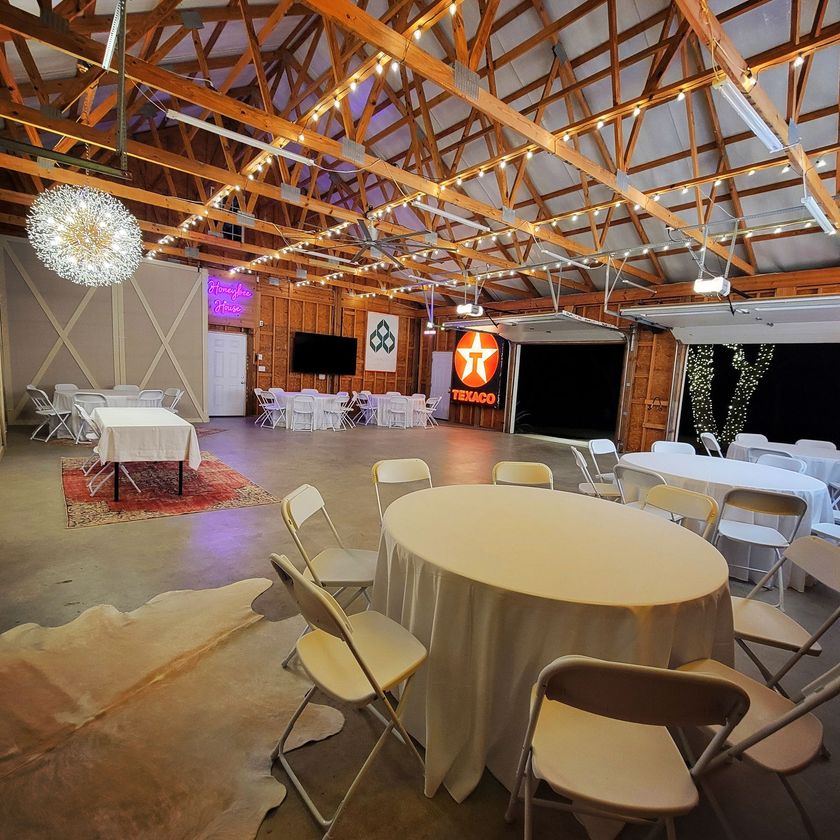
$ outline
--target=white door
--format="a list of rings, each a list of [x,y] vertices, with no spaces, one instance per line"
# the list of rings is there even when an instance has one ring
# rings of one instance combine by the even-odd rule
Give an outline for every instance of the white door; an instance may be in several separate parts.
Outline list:
[[[436,418],[445,420],[449,418],[450,396],[452,374],[453,352],[433,351],[432,356],[430,387],[430,397],[442,397],[434,413]]]
[[[245,416],[247,336],[243,333],[212,332],[208,332],[208,352],[209,416]]]

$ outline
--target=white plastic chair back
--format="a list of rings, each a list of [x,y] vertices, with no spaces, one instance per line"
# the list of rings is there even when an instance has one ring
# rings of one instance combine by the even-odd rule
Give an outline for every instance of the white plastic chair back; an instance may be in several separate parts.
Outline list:
[[[810,439],[800,439],[796,441],[796,445],[805,447],[821,449],[836,450],[837,448],[835,444],[830,441]]]
[[[738,433],[735,438],[735,442],[748,446],[759,445],[768,443],[768,439],[764,434],[746,433]]]
[[[618,454],[615,445],[611,439],[593,439],[588,442],[588,447],[599,479],[603,481],[609,480],[607,475],[611,470],[602,469],[602,467],[598,460],[598,456],[610,456],[613,461],[611,468],[618,462]]]
[[[269,392],[255,387],[254,391],[260,407],[264,412],[275,407],[275,401],[273,395]]]
[[[696,455],[696,450],[692,444],[685,442],[660,440],[653,443],[650,450],[655,453],[685,454],[692,455]]]
[[[656,472],[619,463],[615,469],[615,479],[618,487],[622,502],[626,504],[639,501],[643,506],[649,492],[653,487],[667,484],[666,480]]]
[[[494,485],[502,484],[509,485],[532,486],[554,488],[552,471],[546,464],[538,462],[503,461],[495,464],[492,470],[492,481]]]
[[[401,396],[401,395],[399,391],[386,391],[384,396]]]
[[[594,484],[585,459],[576,447],[570,447],[576,464],[581,472],[585,483]]]
[[[418,398],[419,398],[425,401],[426,399],[426,395],[421,393],[415,393],[411,395],[413,396],[411,397]]]
[[[840,546],[834,545],[816,536],[803,536],[793,541],[784,553],[786,558],[818,581],[836,592],[840,592]]]
[[[303,544],[300,535],[300,530],[304,524],[320,511],[324,517],[335,540],[339,547],[344,548],[343,543],[332,521],[327,512],[324,501],[319,491],[311,485],[306,484],[299,487],[281,500],[281,515],[315,582],[320,586],[321,582],[312,565],[310,556]]]
[[[53,405],[47,394],[42,390],[32,385],[28,385],[26,389],[29,396],[37,411],[43,411],[50,412],[54,411]]]
[[[761,455],[756,459],[755,463],[787,470],[799,473],[805,473],[807,469],[807,463],[799,458],[782,456],[778,453],[767,453]]]
[[[427,482],[429,488],[433,486],[431,474],[428,465],[422,459],[414,458],[394,459],[377,461],[372,467],[372,475],[380,518],[381,520],[388,505],[383,506],[380,489],[380,484],[405,484],[419,482]]]
[[[361,390],[359,393],[364,396],[369,397],[372,393],[372,392],[368,390]]]
[[[165,389],[164,394],[164,405],[168,410],[173,411],[182,397],[184,392],[183,389],[173,387]]]
[[[56,384],[54,390],[58,392],[74,391],[78,390],[78,386],[74,384]]]
[[[308,389],[301,389],[301,395],[317,396],[320,392],[316,389],[306,388]]]
[[[345,612],[331,594],[302,575],[285,555],[272,554],[270,560],[278,576],[301,611],[308,624],[342,640],[346,641],[352,636],[353,630]]]
[[[758,459],[765,455],[773,455],[779,458],[794,458],[790,453],[784,451],[769,449],[758,446],[750,446],[747,451],[747,457],[749,461],[754,463],[758,461]]]
[[[409,423],[411,407],[408,398],[403,396],[392,396],[389,401],[388,405],[389,419],[389,425],[393,425],[398,424],[404,428],[411,424]]]
[[[720,457],[724,457],[719,443],[714,435],[709,432],[703,432],[700,436],[701,442],[709,456],[713,456],[715,454]]]
[[[661,484],[651,488],[648,492],[645,501],[645,507],[652,507],[669,512],[685,526],[689,520],[702,523],[703,527],[702,536],[708,539],[712,532],[720,509],[715,499],[705,494],[665,484]]]
[[[79,418],[90,428],[92,432],[98,435],[100,431],[94,419],[88,411],[89,404],[87,400],[82,401],[76,401],[75,405]],[[96,405],[93,406],[95,409]]]
[[[162,390],[158,389],[147,389],[139,392],[138,400],[141,407],[161,407],[164,394]]]
[[[683,672],[662,668],[605,661],[583,656],[572,655],[560,657],[548,665],[540,673],[529,725],[529,739],[533,736],[543,697],[603,717],[645,725],[678,727],[715,725],[721,727],[692,767],[692,776],[702,772],[714,756],[719,753],[729,734],[743,717],[749,706],[749,697],[743,689],[728,680],[708,674]],[[689,675],[696,678],[689,682],[680,678]]]
[[[135,385],[121,384],[114,385],[113,390],[118,391],[130,393],[139,394],[140,390],[139,386]]]

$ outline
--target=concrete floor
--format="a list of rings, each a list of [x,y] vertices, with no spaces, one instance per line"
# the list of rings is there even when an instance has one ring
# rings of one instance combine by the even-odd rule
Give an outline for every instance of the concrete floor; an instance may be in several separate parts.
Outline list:
[[[0,465],[0,632],[25,621],[54,626],[71,620],[93,604],[110,603],[122,610],[133,610],[155,595],[171,589],[213,587],[248,577],[271,576],[266,557],[272,552],[297,553],[274,505],[67,530],[60,485],[60,457],[79,454],[72,445],[31,443],[24,429],[11,429],[7,452]],[[369,467],[377,459],[416,456],[428,461],[436,484],[487,483],[493,462],[504,459],[545,461],[553,468],[557,489],[576,489],[578,479],[568,449],[551,442],[456,427],[409,431],[363,428],[348,433],[293,433],[255,428],[247,419],[216,419],[209,425],[226,431],[201,439],[202,446],[279,498],[303,482],[319,486],[340,532],[352,546],[376,548],[379,526]],[[457,806],[443,789],[431,800],[424,797],[419,769],[408,760],[404,749],[393,739],[380,754],[371,773],[333,832],[337,838],[513,838],[521,836],[521,818],[511,827],[502,821],[508,792],[488,773],[467,801]],[[739,837],[788,840],[805,836],[795,811],[777,779],[741,765],[726,769],[712,784]],[[295,762],[315,797],[326,809],[340,797],[378,734],[369,717],[348,708],[346,728],[337,738],[296,751]],[[840,810],[840,757],[830,762],[819,761],[793,780],[822,837],[836,837]],[[266,817],[258,836],[310,840],[321,836],[291,786],[285,803]],[[838,599],[816,586],[804,594],[790,592],[789,613],[812,628]],[[677,824],[680,838],[704,840],[723,836],[706,802]],[[574,819],[558,812],[543,812],[536,819],[535,837],[586,837]],[[789,684],[795,687],[840,659],[838,631],[827,636],[822,657],[800,664]],[[274,585],[255,605],[271,619],[278,620],[296,611],[280,585]],[[840,754],[840,700],[820,710],[829,749]],[[267,653],[266,667],[278,667],[279,651]],[[621,837],[643,837],[641,828],[628,827]],[[738,666],[753,673],[741,659]]]

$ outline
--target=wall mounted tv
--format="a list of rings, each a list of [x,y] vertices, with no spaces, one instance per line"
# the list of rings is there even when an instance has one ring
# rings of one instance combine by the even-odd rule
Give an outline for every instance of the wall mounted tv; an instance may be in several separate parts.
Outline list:
[[[355,375],[356,369],[357,346],[358,342],[356,338],[304,332],[295,332],[293,337],[292,356],[292,371],[300,373],[309,373],[343,375]]]

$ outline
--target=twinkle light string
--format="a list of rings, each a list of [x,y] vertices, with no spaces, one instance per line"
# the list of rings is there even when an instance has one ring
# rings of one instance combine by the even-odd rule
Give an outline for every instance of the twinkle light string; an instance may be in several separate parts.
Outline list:
[[[746,426],[749,404],[761,380],[769,369],[775,349],[773,344],[759,345],[754,363],[749,361],[742,345],[728,343],[725,348],[732,351],[731,364],[739,375],[728,407],[723,428],[719,435],[713,408],[712,387],[714,376],[714,345],[692,345],[689,349],[687,360],[687,376],[693,419],[698,441],[702,432],[710,432],[723,444],[730,444]]]
[[[759,346],[754,363],[749,363],[742,345],[726,345],[733,353],[732,364],[739,375],[732,398],[728,407],[726,419],[721,435],[721,442],[730,443],[743,431],[746,425],[749,403],[761,380],[768,370],[773,358],[775,346],[771,344],[764,344]]]

